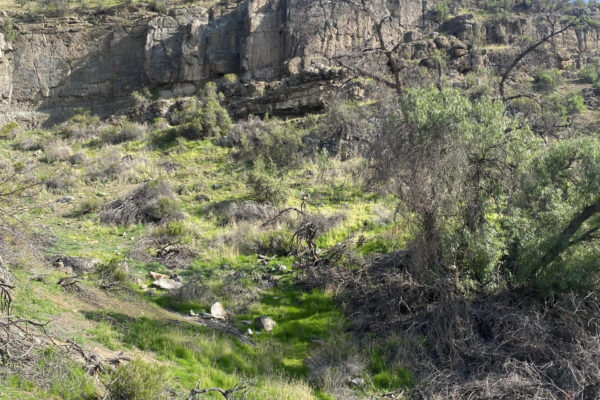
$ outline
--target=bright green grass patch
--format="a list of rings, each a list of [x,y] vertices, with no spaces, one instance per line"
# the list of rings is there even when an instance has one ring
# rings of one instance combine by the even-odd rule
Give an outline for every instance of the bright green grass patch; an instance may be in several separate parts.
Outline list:
[[[88,330],[88,334],[92,335],[92,340],[102,344],[111,350],[118,350],[121,346],[118,340],[118,333],[113,329],[111,325],[103,321],[99,321],[94,328]]]
[[[172,364],[169,370],[173,377],[174,385],[181,389],[193,387],[197,380],[201,379],[203,386],[233,387],[241,378],[252,379],[253,384],[249,393],[249,399],[313,399],[312,391],[303,381],[280,375],[281,363],[277,361],[284,350],[281,346],[274,345],[268,340],[253,347],[240,343],[234,338],[222,335],[205,328],[183,323],[160,321],[144,318],[132,319],[120,314],[103,315],[89,313],[88,317],[95,319],[105,319],[113,325],[114,329],[119,331],[120,340],[127,346],[133,346],[143,351],[156,353],[161,360]]]
[[[373,376],[373,384],[376,389],[383,391],[391,391],[399,389],[405,389],[414,386],[416,381],[411,371],[401,366],[394,363],[391,359],[395,349],[403,339],[388,339],[388,341],[381,346],[377,347],[372,350],[369,368]]]
[[[377,389],[385,391],[392,391],[403,388],[408,388],[414,386],[415,380],[410,370],[400,367],[398,367],[387,371],[382,371],[373,375],[373,384]]]
[[[41,296],[40,293],[59,293],[59,288],[55,285],[49,285],[45,283],[28,280],[24,271],[18,270],[13,270],[13,274],[18,283],[13,294],[13,301],[12,306],[13,310],[13,314],[23,318],[27,318],[39,321],[48,321],[52,316],[57,314],[60,310],[55,303]],[[58,280],[59,273],[47,275],[46,280]]]
[[[59,398],[50,394],[31,382],[23,379],[17,375],[13,375],[0,380],[0,400],[13,400],[17,399],[24,400],[33,400],[46,399],[50,400]]]

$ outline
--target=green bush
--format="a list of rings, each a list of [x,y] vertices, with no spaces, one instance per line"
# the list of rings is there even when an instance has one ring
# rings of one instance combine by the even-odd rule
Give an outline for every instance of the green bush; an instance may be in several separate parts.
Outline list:
[[[278,168],[290,169],[300,166],[307,157],[305,150],[307,150],[303,140],[307,133],[306,130],[300,127],[296,124],[277,120],[269,120],[264,122],[259,120],[255,120],[245,124],[241,124],[233,130],[231,139],[234,143],[234,157],[238,160],[244,162],[256,160],[258,158],[265,160],[269,160]]]
[[[437,21],[441,22],[445,21],[450,13],[450,9],[449,6],[448,1],[438,1],[433,4],[432,10],[434,14],[434,19]]]
[[[68,216],[73,217],[80,217],[99,211],[102,205],[102,199],[96,196],[92,196],[82,201]]]
[[[265,163],[261,157],[254,162],[253,168],[248,177],[248,183],[253,192],[255,200],[263,202],[268,202],[275,205],[282,204],[287,200],[288,190],[287,186],[283,183],[282,179],[278,178],[274,173],[273,168]]]
[[[126,364],[119,366],[113,374],[114,381],[109,386],[109,400],[152,400],[164,398],[163,393],[168,385],[169,379],[166,367],[156,363],[150,364],[137,359]]]
[[[105,143],[114,144],[118,144],[123,143],[129,141],[139,140],[143,138],[147,131],[147,127],[141,124],[131,122],[127,121],[120,126],[113,126],[106,129],[102,132],[102,141]]]
[[[553,69],[551,70],[546,70],[537,72],[534,76],[534,80],[533,84],[535,91],[546,92],[551,92],[555,90],[559,83],[561,75],[558,70]]]
[[[7,21],[2,27],[2,31],[7,39],[12,42],[16,40],[18,36],[18,32],[13,22],[11,21]]]
[[[154,230],[153,235],[158,236],[175,238],[179,238],[184,237],[190,233],[190,229],[186,225],[184,221],[178,220],[168,221],[166,224],[161,225]]]
[[[528,161],[519,178],[519,190],[513,198],[513,205],[508,222],[510,234],[509,256],[505,264],[516,284],[535,288],[543,296],[564,292],[575,291],[584,292],[595,287],[600,274],[600,239],[594,234],[600,224],[600,146],[600,140],[594,137],[583,136],[560,140],[539,148]]]
[[[416,268],[435,270],[440,264],[460,266],[463,275],[478,277],[481,283],[487,282],[502,256],[505,243],[502,239],[502,228],[492,218],[500,211],[498,207],[510,187],[515,169],[520,163],[532,136],[529,130],[520,128],[518,119],[509,118],[502,103],[485,98],[472,102],[456,89],[430,89],[406,90],[403,97],[383,110],[386,119],[382,125],[369,153],[370,181],[371,185],[380,185],[381,191],[397,195],[400,200],[399,206],[412,214],[414,236],[410,246]]]
[[[118,258],[113,258],[108,261],[103,263],[98,264],[95,269],[96,274],[104,281],[113,282],[125,282],[128,276],[127,272]]]
[[[0,139],[11,139],[14,135],[14,131],[19,127],[18,123],[14,122],[11,122],[4,125],[0,128]]]
[[[583,81],[587,83],[593,84],[597,82],[598,80],[598,72],[596,66],[592,65],[589,65],[585,67],[579,72],[579,78]]]
[[[586,107],[584,103],[584,99],[580,96],[574,93],[570,93],[567,97],[563,99],[563,103],[567,116],[573,116],[580,115],[584,110],[585,112]]]
[[[213,137],[220,137],[224,136],[228,133],[232,123],[227,111],[221,104],[221,100],[216,91],[216,85],[213,83],[209,83],[200,94],[198,98],[192,98],[184,107],[175,114],[175,121],[180,124],[173,131],[177,136],[181,136],[190,140],[195,140]]]

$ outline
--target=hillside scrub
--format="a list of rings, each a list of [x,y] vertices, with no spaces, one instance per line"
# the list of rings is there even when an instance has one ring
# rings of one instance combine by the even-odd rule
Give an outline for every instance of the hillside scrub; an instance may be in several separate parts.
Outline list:
[[[600,117],[597,10],[593,4],[554,1],[414,2],[290,2],[284,11],[274,2],[202,2],[191,7],[159,1],[118,6],[111,0],[99,11],[77,11],[92,4],[49,3],[42,8],[70,13],[67,18],[37,17],[31,4],[8,8],[0,22],[10,21],[17,39],[0,45],[0,129],[0,399],[198,399],[225,396],[250,400],[469,399],[591,400],[600,398],[600,324],[600,140],[597,133]]]
[[[122,198],[117,199],[104,205],[100,214],[100,220],[106,224],[129,225],[139,223],[155,223],[172,220],[182,219],[184,216],[176,201],[175,195],[167,182],[163,180],[156,180],[158,181],[149,182],[140,186]]]
[[[445,267],[455,263],[463,269],[459,272],[480,281],[486,281],[496,269],[503,251],[502,230],[489,216],[504,212],[499,206],[501,198],[509,193],[514,182],[512,174],[533,136],[529,131],[518,126],[518,121],[505,116],[503,104],[484,99],[471,102],[456,90],[446,89],[439,91],[433,88],[409,91],[397,102],[385,109],[379,132],[369,155],[372,172],[370,180],[386,191],[393,193],[401,199],[401,206],[414,215],[413,262],[419,263],[415,270],[439,272]]]

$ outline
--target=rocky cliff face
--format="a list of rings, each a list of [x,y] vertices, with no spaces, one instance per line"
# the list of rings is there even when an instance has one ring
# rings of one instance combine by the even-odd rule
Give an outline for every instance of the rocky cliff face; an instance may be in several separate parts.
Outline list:
[[[127,8],[94,15],[48,19],[36,22],[17,22],[18,35],[10,42],[0,33],[0,122],[17,119],[30,125],[57,122],[71,114],[75,107],[91,108],[93,112],[108,115],[126,107],[133,91],[148,87],[158,90],[163,97],[193,94],[205,80],[236,73],[242,83],[231,95],[249,112],[285,111],[297,107],[315,107],[328,86],[322,83],[336,79],[334,56],[362,46],[373,36],[373,20],[344,1],[292,0],[248,0],[228,3],[210,9],[198,7],[174,8],[165,13],[152,12],[142,8]],[[470,15],[459,16],[439,26],[426,21],[427,11],[423,0],[374,0],[374,9],[393,16],[395,25],[401,28],[405,40],[411,42],[405,55],[427,66],[427,54],[438,48],[449,52],[458,71],[465,72],[481,61],[481,55],[471,53],[465,43],[478,36],[486,43],[510,43],[522,34],[537,37],[545,32],[538,30],[533,17],[495,23],[478,24]],[[566,48],[598,47],[598,36],[585,32],[562,39]],[[425,24],[431,33],[427,39],[422,36]],[[435,38],[440,32],[451,40]],[[243,103],[243,99],[255,97],[253,101]]]
[[[210,9],[189,7],[172,9],[165,15],[142,10],[127,10],[121,14],[49,19],[34,23],[17,23],[19,34],[12,43],[0,35],[0,93],[2,112],[0,119],[19,119],[38,124],[50,117],[49,124],[69,115],[74,106],[89,107],[96,112],[109,113],[122,106],[132,91],[147,87],[158,88],[164,96],[184,95],[194,93],[202,81],[227,74],[238,74],[245,83],[256,81],[273,81],[305,71],[315,72],[328,66],[330,56],[362,42],[371,32],[372,24],[344,2],[324,2],[309,0],[250,0]],[[379,0],[382,7],[387,7],[406,24],[419,24],[421,20],[421,0]]]

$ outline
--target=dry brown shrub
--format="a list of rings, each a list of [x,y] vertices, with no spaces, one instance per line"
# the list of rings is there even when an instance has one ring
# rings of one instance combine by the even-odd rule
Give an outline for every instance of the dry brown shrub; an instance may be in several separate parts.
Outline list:
[[[118,225],[127,225],[139,223],[157,223],[184,218],[184,214],[176,202],[174,194],[169,184],[164,181],[160,180],[141,185],[122,198],[114,200],[103,207],[100,216],[100,220],[104,223]]]

